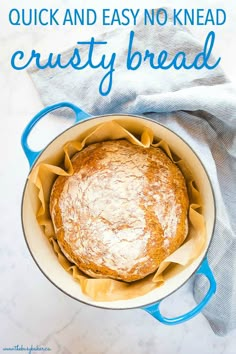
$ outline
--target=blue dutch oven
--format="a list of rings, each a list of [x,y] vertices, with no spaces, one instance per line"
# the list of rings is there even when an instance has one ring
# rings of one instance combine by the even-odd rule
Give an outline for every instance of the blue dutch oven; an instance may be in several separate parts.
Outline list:
[[[82,134],[96,125],[112,120],[114,120],[128,129],[135,126],[135,133],[141,132],[144,126],[151,128],[155,136],[166,141],[174,152],[185,160],[192,172],[203,200],[203,206],[202,210],[206,223],[206,243],[198,258],[180,272],[166,281],[165,284],[159,287],[145,295],[132,299],[127,300],[98,302],[91,299],[82,293],[80,287],[73,277],[64,270],[59,263],[49,243],[38,224],[35,216],[38,207],[37,190],[27,179],[24,190],[22,204],[22,222],[25,239],[32,256],[42,273],[57,287],[66,294],[75,299],[83,303],[101,308],[110,309],[127,309],[140,308],[146,311],[162,323],[169,325],[174,325],[187,321],[200,313],[213,296],[216,290],[216,283],[213,275],[207,260],[207,252],[213,235],[215,222],[215,204],[213,190],[207,173],[200,159],[188,144],[174,132],[155,121],[144,117],[132,115],[116,114],[93,117],[83,111],[72,103],[62,102],[45,108],[41,111],[29,122],[22,135],[22,146],[29,163],[31,171],[41,162],[46,161],[50,163],[50,159],[58,157],[58,162],[63,155],[62,147],[67,141],[76,139]],[[167,318],[162,315],[160,311],[160,305],[163,300],[178,289],[189,280],[192,275],[203,275],[209,280],[209,287],[205,296],[199,304],[192,310],[180,316],[172,318]],[[41,151],[33,151],[28,144],[28,138],[36,123],[49,113],[60,109],[68,109],[72,111],[75,117],[75,124],[70,128],[66,130],[58,136],[52,141]]]

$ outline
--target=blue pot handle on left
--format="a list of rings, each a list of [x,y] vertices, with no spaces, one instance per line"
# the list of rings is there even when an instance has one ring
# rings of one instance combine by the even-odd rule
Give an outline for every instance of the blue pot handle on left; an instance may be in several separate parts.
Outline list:
[[[208,263],[207,258],[205,258],[195,274],[200,274],[205,275],[209,282],[209,288],[207,293],[200,303],[193,309],[190,311],[182,315],[172,318],[168,318],[163,316],[160,311],[160,307],[161,301],[158,302],[152,305],[144,307],[143,310],[144,310],[150,314],[156,319],[160,321],[162,323],[168,325],[176,325],[187,321],[199,314],[207,304],[216,291],[216,282],[213,274],[210,268]]]
[[[51,112],[58,109],[65,108],[69,108],[73,110],[75,114],[75,123],[77,123],[84,119],[88,118],[91,116],[85,112],[75,105],[69,102],[62,102],[47,107],[43,109],[37,114],[36,114],[26,127],[22,135],[21,142],[22,147],[31,167],[39,155],[42,151],[35,151],[31,150],[28,144],[28,137],[30,133],[33,128],[37,123],[40,120],[46,115]]]

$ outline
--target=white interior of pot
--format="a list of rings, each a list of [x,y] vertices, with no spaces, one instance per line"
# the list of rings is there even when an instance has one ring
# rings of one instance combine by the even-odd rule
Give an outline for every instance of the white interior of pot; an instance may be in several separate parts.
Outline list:
[[[155,136],[166,141],[174,152],[186,161],[193,174],[199,190],[203,199],[203,213],[206,221],[207,241],[205,246],[200,256],[188,267],[180,273],[166,281],[164,285],[154,290],[143,296],[133,299],[121,301],[103,302],[97,302],[92,300],[83,294],[78,283],[74,280],[72,276],[63,269],[59,263],[49,243],[38,224],[35,216],[37,207],[37,190],[27,182],[23,199],[22,213],[24,232],[28,245],[35,260],[45,275],[59,288],[69,295],[83,302],[101,307],[112,308],[128,308],[141,307],[148,304],[153,303],[167,296],[182,285],[194,272],[198,267],[204,257],[207,248],[211,239],[214,226],[214,219],[215,215],[214,202],[211,186],[206,173],[200,161],[187,144],[175,134],[166,128],[154,122],[144,118],[128,116],[118,116],[107,116],[90,119],[71,128],[63,133],[52,142],[48,146],[43,152],[37,162],[37,164],[53,155],[55,151],[62,150],[62,146],[68,141],[78,138],[80,134],[97,124],[110,120],[116,120],[122,122],[122,125],[128,128],[131,121],[135,121],[135,125],[137,129],[136,133],[140,132],[144,126],[151,128]]]

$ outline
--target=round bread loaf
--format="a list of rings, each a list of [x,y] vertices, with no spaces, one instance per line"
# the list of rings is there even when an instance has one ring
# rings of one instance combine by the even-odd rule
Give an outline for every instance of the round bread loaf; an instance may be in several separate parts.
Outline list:
[[[160,263],[180,246],[184,240],[188,231],[188,196],[184,177],[179,169],[160,148],[146,148],[135,145],[124,140],[118,140],[92,144],[76,154],[72,159],[74,174],[68,177],[60,176],[56,179],[51,192],[50,205],[50,212],[59,246],[66,257],[85,273],[92,277],[99,278],[113,278],[129,282],[141,279],[157,270]]]

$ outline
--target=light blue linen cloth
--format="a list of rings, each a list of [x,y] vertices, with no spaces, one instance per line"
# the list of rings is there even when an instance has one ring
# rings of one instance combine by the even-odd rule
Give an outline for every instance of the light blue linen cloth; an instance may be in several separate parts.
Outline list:
[[[79,72],[71,68],[61,69],[30,70],[30,74],[44,104],[48,105],[62,101],[70,101],[78,105],[85,111],[93,115],[108,113],[131,113],[150,117],[165,125],[180,135],[197,153],[206,167],[213,185],[216,199],[217,212],[215,233],[208,255],[208,259],[217,281],[217,292],[203,312],[216,334],[224,335],[236,327],[236,238],[235,234],[236,222],[236,87],[229,82],[219,67],[214,70],[156,70],[150,69],[148,62],[135,71],[127,71],[125,64],[130,30],[135,30],[134,49],[141,51],[149,50],[158,53],[165,48],[171,55],[180,50],[186,52],[190,60],[202,49],[203,43],[198,42],[186,28],[173,26],[171,22],[164,27],[152,26],[143,27],[141,20],[134,28],[123,28],[95,37],[98,40],[108,41],[107,45],[96,48],[96,58],[100,57],[103,53],[110,54],[115,50],[117,54],[112,90],[110,94],[104,97],[99,94],[98,86],[106,71],[87,68]],[[193,292],[197,302],[206,294],[208,285],[206,279],[198,278],[193,285]],[[87,57],[87,46],[80,51],[82,59]],[[64,53],[64,58],[70,58],[73,48]],[[85,39],[79,37],[78,31],[78,42]]]

